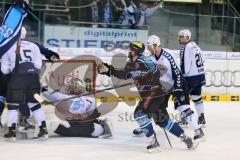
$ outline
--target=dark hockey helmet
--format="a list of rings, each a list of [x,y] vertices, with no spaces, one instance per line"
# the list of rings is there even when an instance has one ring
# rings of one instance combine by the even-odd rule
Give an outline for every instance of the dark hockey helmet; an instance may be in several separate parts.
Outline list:
[[[130,43],[129,46],[130,50],[135,52],[137,54],[143,53],[145,50],[145,46],[142,42],[138,41],[134,41]]]

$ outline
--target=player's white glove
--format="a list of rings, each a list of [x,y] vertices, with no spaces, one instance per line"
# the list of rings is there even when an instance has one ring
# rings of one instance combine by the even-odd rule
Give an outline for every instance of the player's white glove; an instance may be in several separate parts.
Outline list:
[[[114,67],[110,65],[109,65],[106,63],[101,63],[103,64],[99,64],[97,67],[98,73],[100,74],[104,74],[109,76],[110,77],[112,72],[114,69]]]

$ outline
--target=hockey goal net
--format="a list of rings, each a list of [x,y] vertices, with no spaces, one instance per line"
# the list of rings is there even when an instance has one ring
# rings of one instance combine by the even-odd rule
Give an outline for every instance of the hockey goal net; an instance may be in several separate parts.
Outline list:
[[[96,62],[93,60],[91,60],[69,59],[71,60],[61,60],[58,62],[52,63],[48,61],[44,61],[44,63],[41,74],[41,82],[42,86],[51,86],[51,88],[55,89],[59,89],[59,88],[62,84],[66,84],[69,80],[73,78],[77,78],[81,80],[83,84],[85,87],[87,83],[91,85],[92,91],[95,92],[96,84]]]

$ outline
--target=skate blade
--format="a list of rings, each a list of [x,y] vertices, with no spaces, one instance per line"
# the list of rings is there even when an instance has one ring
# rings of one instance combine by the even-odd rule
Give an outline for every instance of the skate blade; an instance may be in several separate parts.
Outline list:
[[[157,148],[152,148],[147,150],[148,153],[158,152],[162,152],[161,151],[160,147],[155,147]]]
[[[46,141],[48,139],[48,135],[45,135],[39,138],[41,142],[42,141]]]
[[[112,134],[104,134],[106,135],[102,135],[98,136],[98,138],[107,139],[108,138],[112,138],[113,137]]]
[[[27,129],[24,127],[19,127],[18,130],[19,132],[26,133],[30,131],[36,129],[34,128],[27,128]]]
[[[196,143],[201,143],[206,142],[206,139],[204,135],[203,137],[199,138],[193,141]]]
[[[7,143],[8,142],[15,143],[16,141],[16,137],[12,137],[10,138],[6,138]]]
[[[34,137],[30,139],[39,139],[41,141],[46,141],[48,139],[48,135],[45,135],[41,137]]]
[[[197,147],[198,149],[198,147],[200,143],[196,143],[194,142],[192,147],[187,149],[191,150],[195,150]]]
[[[144,134],[140,134],[136,135],[138,134],[133,134],[133,137],[141,137],[146,136]]]

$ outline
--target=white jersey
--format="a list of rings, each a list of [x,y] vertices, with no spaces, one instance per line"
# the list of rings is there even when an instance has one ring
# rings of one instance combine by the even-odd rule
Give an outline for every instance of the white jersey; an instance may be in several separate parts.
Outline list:
[[[157,65],[160,70],[160,82],[164,88],[165,87],[168,91],[169,90],[173,88],[175,90],[181,90],[182,88],[182,78],[179,66],[177,63],[175,56],[170,49],[162,48],[160,55],[160,57],[156,57],[152,56],[154,60],[153,60]]]
[[[96,102],[94,97],[86,96],[80,96],[82,97],[75,98],[61,102],[55,104],[57,108],[59,106],[61,107],[68,108],[69,112],[75,114],[87,115],[91,115],[96,108]],[[63,94],[57,91],[54,92],[49,94],[48,92],[44,92],[43,95],[43,96],[50,101],[55,101],[72,97],[75,95],[69,95]]]
[[[42,65],[42,56],[40,52],[39,47],[35,44],[31,42],[25,41],[21,41],[20,48],[19,69],[20,67],[21,72],[30,73],[34,73],[41,69]],[[8,74],[12,72],[13,71],[15,67],[16,55],[16,50],[17,46],[15,43],[2,57],[1,66],[1,70],[4,74]]]
[[[204,65],[205,57],[202,51],[198,45],[194,42],[189,42],[181,48],[180,53],[180,62],[181,70],[183,74],[184,77],[188,77],[195,76],[203,74],[205,74],[204,67]]]

